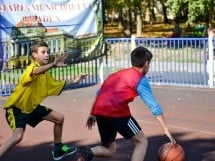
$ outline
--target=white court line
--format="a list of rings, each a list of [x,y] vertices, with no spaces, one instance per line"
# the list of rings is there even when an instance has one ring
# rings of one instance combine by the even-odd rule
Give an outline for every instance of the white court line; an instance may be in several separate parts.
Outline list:
[[[176,129],[180,129],[188,131],[197,132],[206,134],[210,134],[215,135],[215,132],[206,131],[202,130],[193,129],[184,127],[176,126],[174,126],[168,125],[168,127]],[[89,115],[89,111],[88,110],[84,110],[73,108],[69,108],[68,110],[79,112],[84,113],[88,113]],[[137,118],[138,122],[143,122],[145,123],[154,125],[159,126],[159,123],[148,121],[143,120],[139,119],[138,120]]]
[[[177,129],[181,129],[189,131],[202,133],[206,134],[210,134],[215,135],[215,132],[206,131],[202,130],[193,129],[184,127],[177,126],[173,126],[169,125],[171,126],[168,125],[168,127]],[[149,124],[151,124],[159,126],[159,123],[151,122],[152,121],[138,120],[137,118],[138,121],[143,122]]]
[[[169,89],[182,90],[197,91],[209,91],[207,92],[212,91],[210,92],[215,92],[215,89],[214,88],[210,89],[212,88],[207,88],[193,87],[182,87],[168,86],[160,86],[154,85],[151,87],[156,88]]]

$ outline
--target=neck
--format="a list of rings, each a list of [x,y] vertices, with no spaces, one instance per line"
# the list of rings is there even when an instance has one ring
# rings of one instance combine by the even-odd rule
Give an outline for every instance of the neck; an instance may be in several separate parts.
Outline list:
[[[135,67],[131,67],[136,70],[140,73],[143,73],[143,68]]]

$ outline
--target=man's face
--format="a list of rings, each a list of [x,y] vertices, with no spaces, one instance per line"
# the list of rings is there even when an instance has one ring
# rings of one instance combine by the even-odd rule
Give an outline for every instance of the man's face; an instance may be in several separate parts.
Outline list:
[[[37,52],[34,52],[33,54],[34,58],[37,62],[38,63],[41,65],[44,65],[49,63],[49,48],[47,47],[41,46],[43,47],[39,47]]]
[[[143,73],[143,74],[147,74],[147,73],[149,70],[150,66],[150,62],[148,61],[144,64]]]

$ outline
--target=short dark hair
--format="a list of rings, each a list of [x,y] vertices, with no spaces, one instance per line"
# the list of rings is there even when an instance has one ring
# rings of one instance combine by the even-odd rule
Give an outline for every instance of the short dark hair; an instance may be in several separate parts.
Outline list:
[[[131,62],[132,66],[137,67],[143,67],[145,63],[146,62],[148,62],[146,61],[150,62],[153,56],[151,52],[147,49],[142,46],[140,46],[136,48],[131,52]]]
[[[39,47],[48,47],[48,44],[45,42],[41,41],[38,41],[34,42],[31,46],[30,51],[32,55],[33,52],[37,52]]]

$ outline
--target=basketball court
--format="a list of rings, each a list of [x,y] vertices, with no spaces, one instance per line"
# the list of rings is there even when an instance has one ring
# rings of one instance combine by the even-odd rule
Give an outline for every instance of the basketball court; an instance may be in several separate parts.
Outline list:
[[[185,161],[201,161],[206,156],[215,151],[215,89],[195,88],[186,87],[186,88],[158,86],[153,86],[153,89],[155,96],[163,108],[167,123],[171,131],[177,142],[184,148],[186,155]],[[60,96],[52,97],[48,98],[42,103],[64,114],[65,116],[65,121],[63,135],[63,141],[68,144],[93,146],[99,144],[100,141],[96,126],[90,131],[85,127],[85,123],[95,96],[96,91],[99,87],[99,85],[92,86],[78,89],[64,91]],[[52,142],[53,138],[52,130],[53,124],[44,121],[35,128],[27,127],[23,141],[17,145],[4,156],[0,161],[53,161],[50,151],[52,150],[53,144]],[[170,141],[162,135],[162,131],[156,120],[145,105],[138,97],[135,101],[130,104],[132,113],[142,127],[143,131],[149,140],[149,146],[146,157],[144,161],[157,161],[157,151],[162,144]],[[94,161],[130,161],[133,148],[134,147],[130,141],[122,139],[120,135],[117,138],[117,153],[111,158],[106,159],[102,158],[95,158]],[[0,144],[11,135],[11,132],[4,117],[4,110],[0,107],[0,119],[1,123],[0,134]],[[0,97],[0,105],[2,107],[6,99],[5,97]],[[72,158],[68,157],[62,160],[67,161],[72,160]]]

